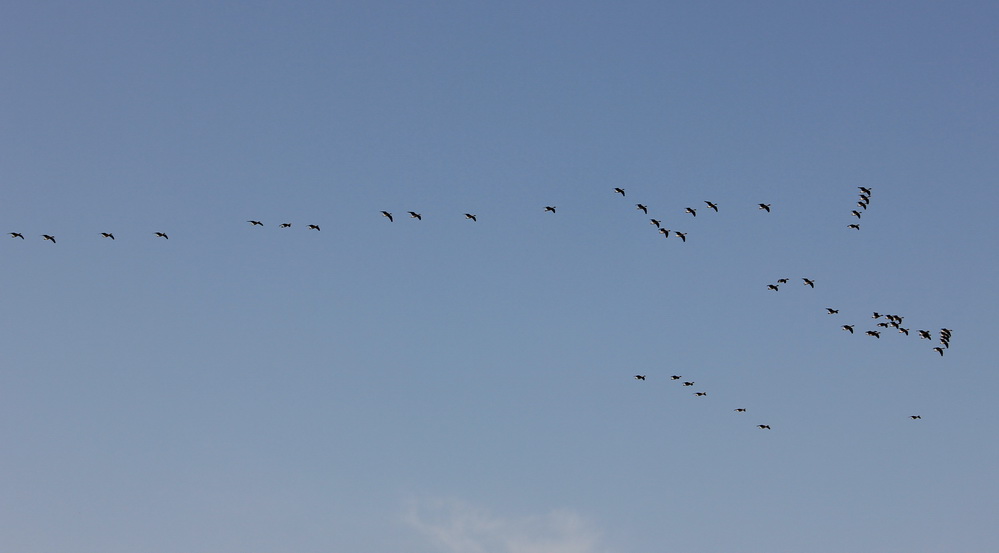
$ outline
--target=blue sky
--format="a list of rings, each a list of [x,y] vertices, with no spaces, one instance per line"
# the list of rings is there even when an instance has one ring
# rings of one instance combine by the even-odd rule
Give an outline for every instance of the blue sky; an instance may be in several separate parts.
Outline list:
[[[0,550],[34,552],[280,552],[461,553],[993,551],[998,445],[995,300],[999,155],[997,6],[984,2],[503,2],[196,2],[108,2],[9,2],[0,21],[0,64],[6,109],[0,111],[0,231],[24,234],[0,239],[5,271],[0,325]],[[902,315],[910,337],[889,328],[876,340],[872,311]],[[852,231],[859,186],[872,188],[870,205]],[[687,234],[687,242],[656,233],[651,217]],[[941,327],[954,329],[943,357],[931,350]],[[915,337],[917,328],[935,331],[933,343]]]

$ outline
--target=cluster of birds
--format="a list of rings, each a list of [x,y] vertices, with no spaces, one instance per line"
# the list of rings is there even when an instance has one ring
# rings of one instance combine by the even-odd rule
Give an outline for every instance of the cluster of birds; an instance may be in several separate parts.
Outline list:
[[[880,339],[882,332],[890,328],[897,329],[899,333],[909,337],[910,333],[910,328],[902,326],[904,317],[892,314],[882,314],[877,312],[873,312],[872,319],[877,320],[884,319],[883,321],[876,323],[877,329],[874,329],[865,331],[865,335]],[[937,352],[940,356],[944,356],[944,351],[950,347],[951,330],[946,328],[941,328],[939,332],[939,339],[941,346],[932,348],[933,351]],[[929,330],[917,330],[917,334],[920,339],[933,340],[933,332]],[[840,328],[853,334],[855,333],[855,324],[844,324]],[[840,311],[830,308],[826,308],[829,314],[835,314]]]
[[[671,233],[679,237],[681,241],[686,242],[687,233],[670,229],[665,227],[661,219],[652,218],[649,223],[654,225],[665,238],[669,237]],[[709,209],[719,213],[719,208],[717,203],[710,201],[704,200],[705,208],[686,207],[683,212],[694,217],[697,217],[697,209]],[[635,204],[636,208],[648,216],[649,211],[648,206],[642,203]],[[758,203],[758,209],[763,210],[769,213],[771,210],[771,204]],[[624,188],[616,187],[612,190],[623,197],[627,196]],[[550,211],[554,213],[554,207],[545,207],[546,211]]]
[[[641,374],[634,375],[634,379],[642,381],[647,380],[647,375]],[[695,385],[695,381],[682,381],[682,387],[690,387]],[[705,397],[708,392],[701,391],[693,392],[694,397]],[[684,377],[680,375],[673,375],[669,377],[671,381],[679,381]],[[772,428],[767,424],[758,424],[756,428],[769,430]],[[738,413],[747,413],[747,408],[740,407],[732,410]]]
[[[871,190],[869,187],[858,186],[860,192],[858,201],[855,206],[865,211],[866,211],[870,202]],[[859,220],[862,216],[862,212],[856,209],[855,209],[850,212],[854,216]],[[857,223],[849,224],[847,228],[858,230],[861,228],[859,222]]]
[[[776,281],[776,283],[767,285],[767,290],[778,291],[780,286],[789,282],[789,278],[781,278]],[[813,290],[815,286],[815,281],[806,277],[802,277],[803,285],[810,286]]]
[[[53,235],[43,234],[41,236],[43,240],[52,242],[53,244],[57,243],[56,239]],[[9,232],[10,238],[19,238],[23,240],[25,239],[24,235],[19,232]],[[114,234],[109,232],[101,232],[100,235],[111,240],[115,240]],[[166,233],[160,232],[154,232],[153,234],[158,237],[165,239],[169,239],[169,237]]]

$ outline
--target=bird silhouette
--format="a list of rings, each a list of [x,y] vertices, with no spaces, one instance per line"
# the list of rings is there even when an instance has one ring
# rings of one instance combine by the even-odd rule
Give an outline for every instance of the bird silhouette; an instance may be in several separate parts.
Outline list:
[[[23,241],[24,237],[23,234],[22,234],[18,232],[9,232],[11,233],[7,233],[13,238],[21,238]]]
[[[858,230],[860,229],[860,225],[858,224],[850,224],[846,226],[849,227],[847,228]]]
[[[544,211],[547,212],[556,213],[556,207],[554,206],[545,206]]]
[[[263,226],[263,224],[261,221],[251,220],[246,221],[252,225],[250,226]]]
[[[705,392],[695,392],[694,395],[700,397],[706,396],[708,394]]]
[[[714,203],[709,201],[704,201],[708,208],[712,209],[717,212],[718,212],[718,208],[717,204]]]
[[[687,381],[682,383],[683,386],[692,386],[696,383],[692,381]]]
[[[686,233],[678,231],[674,231],[674,234],[681,238],[681,239],[684,243],[686,240]]]
[[[102,232],[101,235],[106,238],[111,238],[109,239],[115,240],[115,238],[113,234],[112,233]]]
[[[827,307],[827,314],[838,314],[839,312],[839,310]]]
[[[625,190],[622,188],[616,187],[613,189],[615,193],[619,193],[620,195],[625,196]]]
[[[849,331],[852,335],[854,332],[854,325],[842,325],[841,329]]]
[[[852,210],[851,213],[853,215],[859,219],[862,215],[859,211],[855,210]]]
[[[871,194],[871,189],[866,187],[858,186],[858,189],[864,194],[868,196],[872,195]]]
[[[313,224],[309,224],[308,227],[310,229],[314,230],[321,231],[320,227],[317,225]]]
[[[42,236],[44,240],[46,240],[56,243],[55,237],[51,235],[43,234]]]
[[[691,215],[696,217],[696,211],[694,208],[688,207],[685,209],[685,213],[690,213]]]
[[[736,412],[745,412],[747,411],[746,408],[737,408],[733,410]]]
[[[636,204],[636,209],[641,210],[646,214],[648,214],[648,210],[647,206],[644,205],[639,203],[640,204]]]
[[[679,375],[672,375],[671,378],[673,380],[678,380],[683,377]]]
[[[661,228],[661,221],[656,219],[650,219],[650,223],[658,228]]]
[[[765,204],[761,203],[759,204],[758,205],[758,209],[764,210],[769,213],[770,211],[771,213],[771,204]]]
[[[870,330],[872,331],[866,331],[866,335],[874,337],[879,339],[880,337],[880,332],[875,330]]]
[[[779,285],[777,284],[770,284],[766,286],[768,290],[779,291]]]
[[[422,215],[418,213],[409,210],[408,214],[409,214],[411,218],[414,218],[418,220],[422,220]]]
[[[646,375],[634,375],[634,378],[637,380],[646,380]]]
[[[659,229],[659,233],[663,234],[665,236],[664,237],[668,238],[670,234],[670,229],[669,229],[661,227]]]
[[[394,219],[391,213],[383,210],[381,213],[384,216],[389,219],[390,222],[394,222]]]
[[[169,239],[168,235],[162,232],[155,232],[154,234],[159,237],[161,237],[165,239]]]
[[[477,218],[476,215],[465,213],[465,218],[477,222]]]
[[[788,281],[788,279],[786,278],[782,278],[775,281],[779,284],[786,284]]]
[[[939,353],[940,357],[944,355],[944,348],[938,347],[934,347],[933,350]]]
[[[765,429],[769,430],[772,428],[768,425],[762,424],[756,426],[761,429]]]
[[[805,285],[807,285],[814,289],[815,285],[813,280],[806,278],[802,278],[804,286]]]
[[[920,415],[912,415],[911,414],[910,419],[914,420],[918,420],[922,418],[921,417]]]
[[[279,228],[289,228],[293,225],[290,223],[283,223],[279,225]]]
[[[925,330],[918,330],[919,338],[922,339],[932,339],[932,335],[929,331]]]

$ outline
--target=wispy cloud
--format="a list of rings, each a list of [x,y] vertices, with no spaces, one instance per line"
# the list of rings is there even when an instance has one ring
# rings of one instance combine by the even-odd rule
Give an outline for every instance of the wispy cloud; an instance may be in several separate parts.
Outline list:
[[[412,503],[405,516],[405,521],[431,541],[442,551],[448,553],[605,553],[606,549],[599,547],[599,535],[589,523],[573,512],[565,510],[557,510],[544,515],[515,518],[504,518],[457,500],[438,500]]]

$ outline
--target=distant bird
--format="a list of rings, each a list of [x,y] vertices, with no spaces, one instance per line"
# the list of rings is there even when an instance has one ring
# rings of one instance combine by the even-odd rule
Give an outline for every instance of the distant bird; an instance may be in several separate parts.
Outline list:
[[[648,214],[648,210],[647,206],[644,205],[639,203],[640,204],[636,204],[636,209],[641,210],[646,214]]]
[[[679,375],[672,375],[671,378],[673,380],[678,380],[683,377]]]
[[[706,396],[708,394],[705,392],[695,392],[694,395],[700,397]]]
[[[660,227],[659,229],[659,233],[663,234],[666,238],[668,238],[670,233],[670,229]]]
[[[43,234],[43,239],[46,240],[56,243],[55,237],[51,235]]]
[[[944,348],[938,347],[934,347],[933,350],[937,352],[942,356],[944,355]]]
[[[263,224],[261,221],[251,220],[246,221],[252,225],[250,226],[263,226]]]
[[[681,238],[681,239],[684,243],[686,240],[686,233],[678,231],[674,231],[674,234]]]
[[[890,323],[884,322],[880,322],[882,323],[877,323],[876,327],[877,326],[883,328],[888,328],[890,325]]]
[[[686,381],[681,385],[686,386],[692,386],[696,383],[692,381]]]
[[[768,425],[761,424],[756,426],[761,429],[765,429],[769,430],[772,428]]]
[[[777,284],[770,284],[766,286],[768,290],[779,291],[779,285]]]
[[[391,213],[383,210],[381,213],[384,216],[389,219],[390,222],[394,222],[394,219]]]
[[[921,417],[920,415],[912,415],[911,414],[910,419],[914,420],[918,420],[922,418]]]
[[[320,227],[317,225],[313,224],[309,224],[308,227],[308,229],[317,230],[317,231],[321,231]]]
[[[289,228],[293,225],[290,223],[283,223],[279,225],[279,228]]]
[[[905,334],[907,337],[909,334],[909,329],[900,327],[898,329],[900,333]]]
[[[106,238],[111,238],[109,239],[115,240],[115,238],[113,234],[112,233],[102,232],[101,231],[101,235]]]
[[[771,204],[766,204],[760,203],[759,205],[758,203],[758,208],[767,212],[771,212]]]
[[[747,411],[746,408],[737,408],[733,410],[736,412],[745,412]]]
[[[168,235],[162,232],[156,232],[154,233],[157,237],[161,237],[165,239],[169,239]]]
[[[616,187],[613,189],[615,193],[618,193],[622,195],[623,196],[625,196],[625,189]]]
[[[690,213],[691,215],[696,217],[696,211],[694,208],[688,207],[685,209],[685,213]]]
[[[408,212],[411,218],[414,218],[418,220],[422,220],[422,218],[421,214],[411,211]]]
[[[784,284],[788,282],[788,279],[786,278],[782,278],[775,281],[779,284]]]
[[[646,375],[634,375],[634,378],[637,380],[646,380]]]
[[[473,220],[471,221],[477,222],[477,218],[476,215],[473,214],[465,213],[465,218],[468,219]]]
[[[838,309],[828,308],[827,306],[827,314],[838,314],[839,312],[839,310]]]
[[[871,189],[866,187],[858,186],[858,189],[864,194],[868,196],[872,195],[871,194]]]
[[[860,229],[860,225],[858,224],[850,224],[849,223],[848,228],[858,230]]]
[[[862,208],[862,209],[866,210],[868,205],[867,203],[860,201],[862,202],[857,202],[857,206]]]
[[[547,212],[556,213],[556,207],[554,206],[545,206],[544,211]]]
[[[658,228],[661,228],[661,221],[656,219],[650,219],[650,224],[652,224]]]
[[[842,325],[841,329],[849,331],[852,335],[854,332],[854,325]]]
[[[882,317],[883,315],[877,312],[873,312],[872,318],[874,319],[878,319]]]
[[[924,330],[919,330],[916,332],[918,332],[920,339],[932,339],[932,335],[930,331]]]
[[[875,330],[871,330],[873,331],[866,331],[866,335],[871,336],[872,336],[879,339],[880,337],[880,332]]]
[[[9,232],[11,233],[7,233],[13,238],[21,238],[23,241],[24,237],[23,234],[16,232]]]
[[[704,201],[708,208],[712,209],[717,212],[718,212],[718,208],[717,204],[714,203],[709,201]]]
[[[861,218],[862,214],[858,211],[857,210],[853,210],[852,209],[851,214],[858,218]]]
[[[805,285],[807,285],[814,289],[815,285],[813,280],[806,278],[802,278],[804,286]]]

